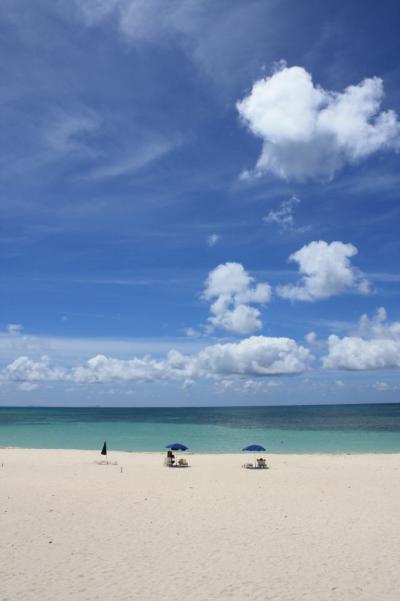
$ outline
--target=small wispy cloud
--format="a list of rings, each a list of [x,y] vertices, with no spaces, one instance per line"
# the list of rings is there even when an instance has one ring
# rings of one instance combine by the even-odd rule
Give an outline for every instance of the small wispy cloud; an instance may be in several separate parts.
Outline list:
[[[88,27],[97,27],[100,23],[110,27],[112,32],[122,37],[124,43],[136,47],[140,45],[177,46],[193,64],[199,70],[218,85],[219,90],[224,86],[230,86],[243,76],[242,71],[249,62],[253,64],[254,54],[259,52],[258,41],[265,37],[268,26],[265,19],[259,17],[265,12],[269,13],[269,7],[261,3],[217,2],[210,0],[175,0],[169,2],[165,0],[74,0],[66,3],[68,12],[73,12],[75,18]]]
[[[44,140],[48,148],[52,153],[52,158],[57,158],[61,155],[79,154],[81,156],[86,156],[92,158],[98,154],[90,140],[90,136],[99,130],[101,123],[101,119],[95,111],[87,108],[83,108],[78,111],[60,111],[51,118],[44,133]]]
[[[197,332],[194,328],[190,327],[187,327],[185,331],[186,336],[189,337],[193,338],[199,336],[199,332]]]
[[[317,334],[313,331],[309,331],[304,337],[304,338],[308,344],[312,345],[316,343],[317,339]]]
[[[140,148],[134,148],[129,152],[115,160],[94,168],[86,174],[85,179],[96,180],[118,177],[128,175],[137,171],[158,160],[173,150],[182,142],[176,138],[167,140],[160,139],[156,140],[151,140],[141,145]]]
[[[20,324],[12,323],[8,323],[6,327],[8,333],[12,335],[18,335],[22,332],[23,328],[24,327]]]
[[[374,389],[380,392],[393,391],[397,391],[400,389],[400,385],[398,384],[389,384],[388,382],[384,381],[376,381],[372,386]]]
[[[267,215],[263,217],[263,222],[277,225],[281,233],[288,231],[302,233],[310,230],[312,226],[308,225],[299,227],[295,225],[294,213],[294,209],[301,202],[299,198],[294,196],[282,202],[277,210],[271,210]]]
[[[113,137],[117,133],[111,119],[107,116],[102,117],[94,110],[86,106],[80,106],[56,112],[50,116],[43,129],[42,138],[45,146],[38,163],[47,163],[51,161],[80,158],[88,161],[79,177],[86,180],[99,180],[120,177],[134,173],[159,159],[174,150],[182,144],[182,135],[166,131],[162,133],[138,127],[126,140],[120,139],[117,152],[109,150],[107,144],[108,137]]]
[[[207,244],[209,247],[213,247],[218,243],[220,239],[220,235],[215,233],[212,234],[207,237]]]

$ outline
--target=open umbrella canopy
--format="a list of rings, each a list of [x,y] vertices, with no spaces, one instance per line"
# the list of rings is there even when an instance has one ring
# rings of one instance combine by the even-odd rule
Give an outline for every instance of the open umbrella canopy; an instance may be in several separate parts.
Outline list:
[[[243,451],[258,452],[265,452],[266,450],[265,448],[260,445],[254,444],[252,445],[250,445],[242,449]]]
[[[164,447],[175,451],[185,451],[189,448],[188,447],[180,443],[172,443]]]

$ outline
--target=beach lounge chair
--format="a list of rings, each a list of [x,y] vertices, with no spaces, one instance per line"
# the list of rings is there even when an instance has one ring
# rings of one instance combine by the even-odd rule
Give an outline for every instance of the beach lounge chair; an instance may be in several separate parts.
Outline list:
[[[188,461],[184,458],[180,458],[178,461],[178,466],[181,467],[187,467],[189,466]]]
[[[267,467],[266,461],[265,458],[258,458],[257,461],[257,468],[262,469],[266,469]]]
[[[251,463],[246,463],[242,465],[243,468],[248,469],[254,469],[255,466]]]

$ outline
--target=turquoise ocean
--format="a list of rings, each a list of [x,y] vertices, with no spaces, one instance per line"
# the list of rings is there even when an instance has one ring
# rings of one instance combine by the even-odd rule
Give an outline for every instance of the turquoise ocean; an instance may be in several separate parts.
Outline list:
[[[167,443],[180,442],[188,446],[191,451],[203,453],[240,452],[245,445],[256,443],[262,445],[271,453],[365,453],[400,452],[400,404],[343,405],[264,407],[160,408],[26,408],[0,407],[0,447],[83,449],[99,449],[105,439],[110,449],[130,451],[162,451]]]

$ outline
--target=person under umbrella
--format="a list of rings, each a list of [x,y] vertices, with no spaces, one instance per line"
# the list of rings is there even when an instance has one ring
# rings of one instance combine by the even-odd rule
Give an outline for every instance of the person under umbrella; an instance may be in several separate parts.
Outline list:
[[[266,449],[260,445],[256,444],[253,444],[241,449],[245,452],[252,452],[257,453],[266,451]],[[259,457],[261,458],[255,458],[255,465],[253,466],[250,464],[245,464],[245,467],[251,468],[249,467],[260,468],[264,469],[268,467],[267,466],[265,458]]]
[[[187,446],[181,443],[175,442],[177,443],[171,443],[165,446],[168,450],[167,457],[165,461],[165,465],[172,467],[188,467],[188,463],[187,463],[186,459],[181,459],[175,464],[175,456],[171,451],[184,451],[189,450]]]

